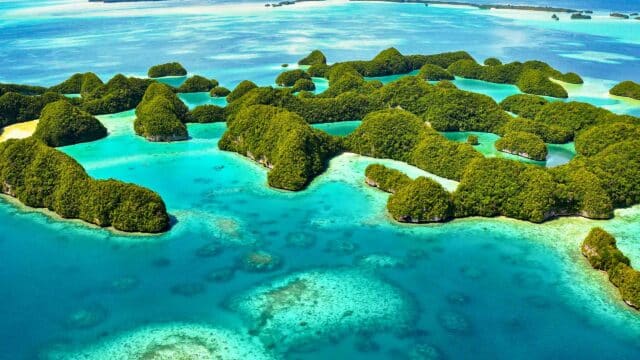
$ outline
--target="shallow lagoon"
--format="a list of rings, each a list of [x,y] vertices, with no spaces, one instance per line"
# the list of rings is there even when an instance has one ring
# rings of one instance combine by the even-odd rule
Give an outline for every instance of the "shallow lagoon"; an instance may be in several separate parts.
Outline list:
[[[0,279],[12,287],[3,287],[0,294],[6,301],[0,312],[4,320],[0,335],[13,350],[9,358],[19,358],[57,343],[66,348],[96,342],[109,346],[112,336],[123,336],[145,324],[202,323],[243,335],[256,325],[233,305],[233,299],[271,281],[309,271],[332,269],[357,282],[370,277],[396,289],[405,305],[395,317],[405,317],[407,326],[394,326],[380,334],[380,322],[364,320],[350,324],[350,336],[307,338],[290,348],[278,348],[275,355],[286,358],[319,359],[333,356],[381,359],[436,349],[445,357],[460,358],[472,354],[478,358],[537,358],[549,356],[586,357],[596,354],[616,354],[616,358],[634,358],[640,351],[637,342],[637,314],[624,307],[601,275],[590,270],[576,249],[593,222],[623,235],[620,246],[637,260],[640,252],[631,250],[638,241],[640,209],[627,211],[611,222],[564,219],[540,226],[502,219],[465,219],[435,226],[398,226],[387,219],[384,209],[386,195],[363,184],[364,167],[375,160],[347,154],[333,160],[328,172],[315,181],[307,191],[292,194],[266,188],[266,170],[240,157],[217,150],[215,144],[225,128],[222,124],[190,125],[191,141],[168,144],[149,143],[132,135],[132,112],[101,117],[111,134],[105,140],[63,148],[98,178],[114,177],[144,185],[160,192],[178,223],[166,235],[142,237],[122,236],[73,222],[56,220],[3,203],[0,207],[4,219],[0,226],[4,234],[21,233],[21,240],[5,234],[0,243],[1,252],[10,255],[3,264]],[[238,258],[256,248],[282,257],[282,266],[269,273],[246,272],[238,263]],[[104,309],[105,317],[89,327],[74,326],[69,317],[84,309]],[[315,307],[314,320],[332,315],[330,308]],[[206,257],[199,250],[214,242],[220,250]],[[210,275],[232,268],[231,278]],[[353,304],[346,308],[362,316],[364,310]],[[192,284],[192,292],[174,291]],[[286,326],[278,328],[278,333],[296,330]],[[17,327],[27,330],[29,336],[13,331]]]
[[[376,161],[404,170],[412,177],[428,174],[404,164],[346,154],[333,160],[329,169],[304,192],[290,193],[266,188],[266,170],[243,158],[217,150],[216,144],[224,129],[224,124],[189,124],[191,141],[167,144],[150,143],[132,135],[133,111],[100,117],[111,135],[100,141],[63,148],[97,178],[112,177],[149,187],[161,194],[177,223],[169,233],[158,236],[126,236],[68,221],[60,221],[5,201],[0,202],[0,282],[0,319],[0,359],[34,358],[39,352],[56,348],[62,352],[84,349],[92,356],[118,351],[120,344],[141,343],[153,338],[147,329],[161,329],[155,334],[187,328],[186,335],[217,334],[244,352],[289,359],[363,358],[372,359],[421,359],[437,353],[443,358],[515,359],[552,358],[634,359],[640,356],[640,324],[638,313],[623,305],[606,279],[590,268],[577,249],[591,226],[602,226],[619,237],[619,246],[635,262],[640,262],[640,207],[618,211],[615,220],[601,221],[567,218],[540,225],[504,219],[464,219],[432,226],[399,226],[387,218],[384,208],[387,195],[363,184],[364,168]],[[611,38],[523,26],[507,19],[480,16],[466,17],[456,9],[430,9],[430,13],[415,12],[414,5],[390,4],[352,4],[310,12],[293,7],[239,23],[237,15],[211,21],[210,14],[178,15],[184,21],[171,41],[108,13],[99,21],[71,16],[72,20],[26,17],[2,23],[1,58],[12,59],[20,52],[21,65],[9,59],[0,71],[0,78],[51,84],[78,70],[96,70],[103,76],[124,70],[143,75],[151,60],[184,60],[190,71],[216,77],[226,86],[245,78],[270,85],[283,62],[291,62],[314,46],[322,47],[335,60],[353,58],[353,48],[365,59],[389,44],[410,52],[433,52],[469,48],[477,56],[499,55],[506,59],[538,58],[598,79],[633,74],[638,61],[621,59],[615,75],[606,68],[554,54],[568,40],[604,51],[637,52],[638,46],[611,42]],[[383,322],[354,301],[325,301],[300,321],[287,321],[287,310],[276,313],[279,323],[262,329],[237,301],[294,277],[310,275],[313,284],[330,284],[321,298],[340,299],[345,289],[331,284],[346,282],[365,299],[371,295],[403,305],[383,310],[394,318]],[[347,334],[334,321],[323,324],[326,333],[271,352],[263,348],[272,334],[286,334],[324,319],[335,319],[335,310],[350,317]],[[640,108],[635,102],[608,98],[600,79],[569,92],[619,112],[636,114]],[[245,271],[239,260],[255,249],[279,256],[282,265],[267,273]],[[461,89],[467,86],[498,99],[516,90],[504,85],[482,86],[481,82],[456,80]],[[151,30],[174,29],[177,19],[163,14],[139,16]],[[362,34],[365,8],[377,31],[394,34],[381,42],[372,34]],[[190,106],[216,102],[205,93],[179,95]],[[329,25],[327,31],[308,27],[288,31],[284,23],[303,23],[305,19]],[[355,123],[315,125],[331,133],[346,134]],[[121,50],[116,54],[95,50],[98,44]],[[87,28],[85,37],[69,35],[74,28]],[[189,343],[192,355],[203,349],[198,344]],[[450,191],[457,183],[438,179]],[[530,35],[548,43],[532,44]],[[138,54],[143,41],[148,53]],[[428,28],[438,20],[438,31]]]

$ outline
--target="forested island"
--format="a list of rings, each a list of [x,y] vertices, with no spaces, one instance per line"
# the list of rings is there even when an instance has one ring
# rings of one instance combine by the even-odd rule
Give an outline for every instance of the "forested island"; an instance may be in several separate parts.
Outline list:
[[[164,203],[158,194],[145,188],[115,180],[96,180],[89,177],[81,165],[69,156],[46,145],[34,137],[21,140],[9,140],[0,144],[0,181],[2,185],[2,193],[14,197],[29,207],[50,209],[63,218],[78,219],[103,227],[112,227],[120,231],[154,233],[166,231],[169,226],[169,218]]]
[[[394,175],[399,184],[388,187],[401,194],[390,198],[388,207],[395,220],[413,222],[444,221],[454,217],[477,216],[506,216],[540,223],[558,216],[575,215],[598,219],[613,217],[613,209],[636,204],[640,199],[640,184],[636,176],[640,166],[640,144],[634,137],[635,131],[610,133],[612,125],[637,129],[640,120],[632,116],[618,115],[586,103],[549,101],[539,96],[522,94],[508,97],[500,105],[486,96],[457,89],[452,83],[444,81],[434,84],[427,81],[435,65],[447,72],[461,73],[463,69],[478,69],[463,73],[469,77],[505,83],[526,83],[530,77],[536,86],[552,77],[575,83],[583,81],[577,74],[559,72],[543,62],[531,61],[504,65],[496,59],[488,59],[485,65],[480,65],[466,52],[404,56],[394,49],[387,49],[369,61],[351,61],[327,65],[326,57],[313,53],[318,59],[306,71],[309,75],[327,77],[330,88],[318,95],[302,91],[296,96],[292,88],[257,87],[253,84],[242,84],[240,94],[229,101],[226,111],[229,128],[219,147],[246,155],[270,168],[277,169],[277,181],[269,179],[270,185],[290,190],[300,190],[319,174],[334,155],[346,151],[373,157],[400,160],[442,177],[460,181],[458,189],[440,204],[449,204],[436,214],[415,212],[426,198],[419,193],[422,186],[429,188],[428,180],[421,180],[418,187]],[[470,145],[447,140],[437,131],[478,131],[499,133],[504,138],[496,144],[503,150],[540,160],[546,156],[545,143],[564,143],[575,140],[579,156],[565,165],[550,169],[499,158],[485,158]],[[308,159],[313,162],[291,173],[290,181],[283,180],[280,157],[284,148],[299,149],[298,145],[257,140],[252,149],[247,147],[249,134],[272,133],[273,129],[263,130],[265,119],[276,127],[284,116],[315,140],[306,149]],[[363,119],[362,124],[346,138],[315,135],[309,123]],[[403,74],[422,68],[416,76],[406,76],[386,85],[364,77]],[[287,71],[275,81],[285,86],[307,78],[301,71]],[[505,111],[518,115],[515,119]],[[429,194],[442,193],[433,189]]]
[[[614,209],[640,203],[640,167],[639,118],[618,114],[586,103],[551,101],[544,97],[566,97],[566,90],[549,79],[579,84],[583,80],[575,73],[564,73],[540,61],[513,62],[504,64],[495,57],[480,63],[464,51],[427,55],[405,55],[390,47],[369,60],[345,61],[329,65],[324,54],[317,49],[299,61],[305,68],[284,71],[273,81],[279,87],[261,87],[246,79],[231,90],[221,87],[216,80],[193,74],[177,89],[153,80],[117,75],[104,84],[94,73],[80,73],[51,88],[0,83],[0,122],[7,124],[39,118],[43,120],[34,136],[53,147],[98,139],[106,132],[92,115],[136,109],[135,132],[150,141],[181,141],[189,139],[186,123],[227,122],[227,128],[219,143],[220,148],[246,156],[269,168],[268,182],[271,187],[294,191],[302,190],[324,171],[332,158],[344,152],[402,161],[439,176],[461,182],[451,194],[429,179],[409,180],[395,173],[387,180],[367,175],[368,182],[394,194],[389,199],[388,210],[396,220],[413,223],[440,221],[469,216],[505,216],[539,223],[560,216],[575,215],[598,219],[611,218]],[[549,169],[502,158],[486,158],[473,147],[477,138],[465,143],[454,142],[441,135],[441,131],[468,131],[491,132],[503,136],[496,144],[498,150],[537,160],[545,160],[548,143],[561,144],[574,141],[578,156],[565,165]],[[455,76],[516,85],[526,94],[512,95],[498,104],[488,96],[458,89],[450,80]],[[190,111],[175,94],[194,91],[227,98],[228,106],[202,105]],[[347,137],[331,136],[310,126],[315,123],[357,120],[362,119],[360,126]],[[188,73],[178,62],[150,67],[149,76],[175,76]],[[330,85],[326,91],[314,95],[312,77],[325,77]],[[405,75],[385,85],[370,76]],[[61,94],[80,93],[80,98],[67,99]]]
[[[640,84],[632,81],[624,81],[617,84],[612,88],[610,89],[609,93],[613,95],[631,98],[636,100],[640,100]]]
[[[629,259],[616,247],[616,239],[610,234],[601,228],[593,228],[583,242],[581,248],[582,253],[587,259],[594,269],[600,270],[606,272],[610,282],[617,287],[624,302],[633,308],[640,309],[640,272],[633,268]]]

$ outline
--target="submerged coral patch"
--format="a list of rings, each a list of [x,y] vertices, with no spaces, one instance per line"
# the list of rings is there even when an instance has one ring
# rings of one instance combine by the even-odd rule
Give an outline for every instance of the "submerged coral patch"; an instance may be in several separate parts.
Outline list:
[[[403,260],[386,254],[368,254],[357,259],[357,265],[363,268],[368,269],[394,268],[403,267],[406,265]]]
[[[106,320],[108,316],[108,310],[103,306],[99,304],[95,304],[77,309],[70,314],[65,321],[65,326],[70,329],[81,329],[90,328],[98,325]]]
[[[76,360],[101,360],[105,359],[118,360],[143,359],[147,360],[181,359],[223,359],[234,360],[251,359],[256,360],[273,359],[260,344],[234,332],[198,324],[175,323],[175,324],[154,325],[137,329],[117,336],[79,350],[63,349],[53,349],[45,353],[43,358],[53,360],[57,359]]]
[[[408,325],[413,320],[413,308],[410,299],[401,290],[377,277],[366,272],[354,270],[313,270],[283,277],[232,299],[230,307],[244,315],[251,323],[253,333],[259,336],[266,345],[287,348],[298,346],[310,341],[319,340],[360,331],[373,331],[381,329],[396,330]]]

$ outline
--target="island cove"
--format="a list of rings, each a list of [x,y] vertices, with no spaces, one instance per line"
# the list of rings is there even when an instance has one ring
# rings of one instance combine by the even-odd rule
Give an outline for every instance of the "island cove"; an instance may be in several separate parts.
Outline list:
[[[151,141],[188,140],[187,123],[227,122],[227,129],[219,144],[220,148],[247,156],[270,168],[268,183],[273,187],[296,191],[304,189],[315,177],[323,172],[331,158],[345,151],[380,158],[389,158],[405,162],[444,178],[460,181],[460,185],[451,196],[448,216],[428,217],[396,214],[396,220],[414,222],[447,220],[453,217],[501,215],[536,222],[564,215],[575,215],[599,219],[613,217],[613,209],[638,204],[638,167],[638,118],[613,113],[586,103],[551,101],[553,97],[567,98],[566,90],[549,78],[582,84],[580,76],[574,73],[564,74],[539,61],[503,63],[492,57],[481,66],[466,52],[404,56],[391,47],[369,61],[351,61],[327,65],[327,58],[318,49],[299,62],[305,69],[283,71],[275,81],[281,88],[259,87],[247,79],[231,91],[222,88],[217,81],[194,75],[175,88],[151,80],[116,76],[105,84],[92,73],[77,74],[60,84],[49,88],[8,84],[0,85],[3,126],[41,117],[33,137],[45,142],[42,146],[28,145],[28,149],[62,146],[105,137],[107,131],[91,114],[114,113],[136,107],[135,132]],[[578,157],[550,170],[505,159],[485,158],[470,145],[451,141],[437,132],[471,131],[490,132],[505,136],[495,143],[496,149],[542,161],[548,152],[545,143],[560,144],[575,141]],[[524,94],[509,96],[499,104],[487,96],[457,89],[449,80],[453,75],[493,82],[515,84],[522,90],[548,97]],[[29,205],[49,208],[66,217],[77,217],[104,226],[113,225],[113,221],[76,213],[64,213],[49,202],[26,200],[11,188],[23,180],[19,177],[11,183],[6,181],[5,191]],[[213,97],[226,96],[227,106],[201,105],[190,111],[175,93],[210,92]],[[309,124],[349,121],[362,118],[362,123],[347,137],[336,137],[313,128]],[[149,76],[185,76],[186,70],[176,62],[151,67]],[[302,81],[325,77],[329,87],[317,94],[296,88]],[[169,228],[163,202],[158,204],[163,220],[147,231],[161,231]],[[413,73],[386,84],[366,78]],[[63,193],[54,196],[55,184],[50,196],[72,199]],[[25,143],[33,140],[16,140],[6,144]],[[59,94],[81,94],[69,99]],[[134,227],[119,227],[124,230],[139,231]],[[485,186],[490,183],[500,184],[490,189]],[[612,164],[627,164],[623,169]],[[5,157],[15,156],[9,150]],[[412,199],[411,193],[402,198]]]
[[[215,80],[193,75],[174,88],[155,80],[131,78],[119,75],[104,83],[92,73],[78,74],[51,88],[4,84],[0,100],[3,125],[40,118],[32,138],[8,141],[0,145],[0,167],[4,191],[29,206],[50,209],[60,215],[126,231],[159,232],[169,229],[169,217],[163,200],[151,190],[113,180],[93,180],[75,160],[52,147],[94,142],[107,136],[107,129],[95,115],[135,108],[133,130],[143,139],[154,142],[190,141],[188,123],[224,123],[218,148],[246,156],[268,168],[267,181],[271,187],[292,191],[302,191],[326,170],[330,161],[345,151],[385,161],[390,159],[405,163],[437,176],[409,177],[400,171],[374,163],[365,169],[365,183],[392,194],[387,198],[387,211],[395,221],[410,223],[446,222],[458,218],[503,216],[538,223],[561,216],[578,216],[594,219],[611,219],[615,210],[640,203],[640,150],[638,117],[616,114],[588,103],[559,101],[568,95],[552,78],[578,83],[583,81],[576,73],[564,74],[538,61],[504,64],[492,57],[480,65],[465,52],[406,56],[391,47],[369,61],[352,61],[327,65],[326,57],[317,50],[301,61],[303,68],[283,71],[275,80],[278,87],[261,87],[246,79],[229,92]],[[486,141],[482,135],[459,141],[450,140],[452,133],[499,133],[494,149],[538,160],[546,158],[547,146],[574,143],[577,156],[564,164],[550,168],[506,158],[486,157],[477,149]],[[521,94],[510,95],[498,103],[488,96],[459,89],[449,79],[463,74],[471,78],[517,85],[522,90],[547,95]],[[635,271],[624,268],[610,276],[627,301],[635,306],[637,277]],[[205,104],[190,109],[180,100],[185,94],[206,92],[213,99],[225,98],[221,105]],[[317,124],[347,122],[362,119],[351,133],[335,136],[313,127]],[[327,80],[327,88],[320,92],[296,89],[300,84],[320,77]],[[251,258],[268,268],[277,266],[277,257],[259,251]],[[182,65],[159,66],[170,76],[184,76]],[[398,75],[398,79],[383,82],[371,77]],[[195,287],[180,287],[175,290],[188,293],[199,290]],[[457,181],[455,188],[443,183],[450,180]],[[70,98],[63,94],[81,94]]]

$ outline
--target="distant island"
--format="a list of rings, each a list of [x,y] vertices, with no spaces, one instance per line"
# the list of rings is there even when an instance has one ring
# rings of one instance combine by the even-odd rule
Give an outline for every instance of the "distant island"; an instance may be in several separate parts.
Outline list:
[[[502,4],[481,4],[469,2],[457,1],[422,0],[348,0],[353,2],[362,1],[375,1],[384,2],[407,3],[417,3],[439,5],[444,5],[467,6],[474,7],[480,9],[498,9],[521,10],[534,11],[555,12],[576,13],[580,13],[581,10],[566,8],[543,6],[520,5]]]

